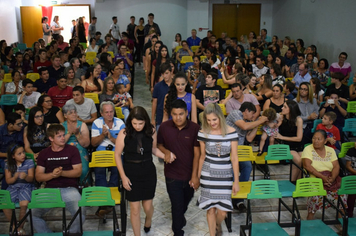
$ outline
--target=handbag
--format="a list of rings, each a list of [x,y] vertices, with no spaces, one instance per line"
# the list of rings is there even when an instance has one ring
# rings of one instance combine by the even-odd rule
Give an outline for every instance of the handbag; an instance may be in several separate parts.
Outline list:
[[[341,184],[341,177],[338,175],[335,179],[333,183],[332,182],[331,186],[328,186],[324,184],[324,189],[327,191],[331,191],[338,190],[340,188]],[[323,172],[318,172],[320,173],[324,176],[328,176],[329,177],[333,174],[329,171],[321,171]]]

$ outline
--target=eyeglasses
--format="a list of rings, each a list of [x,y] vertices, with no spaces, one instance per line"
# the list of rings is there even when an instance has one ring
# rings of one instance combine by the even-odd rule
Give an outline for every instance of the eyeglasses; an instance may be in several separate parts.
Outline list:
[[[42,115],[34,116],[35,119],[39,119],[44,117],[43,113]]]
[[[308,91],[310,89],[306,88],[301,88],[298,90],[303,91]]]
[[[20,126],[23,126],[24,124],[24,122],[21,122],[14,125]]]

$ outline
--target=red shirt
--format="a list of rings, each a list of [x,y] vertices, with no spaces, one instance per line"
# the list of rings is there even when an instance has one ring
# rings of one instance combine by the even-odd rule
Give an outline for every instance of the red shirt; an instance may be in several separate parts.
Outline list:
[[[319,124],[316,129],[317,130],[322,130],[326,131],[327,135],[327,138],[332,138],[337,141],[340,141],[340,134],[339,129],[335,126],[334,125],[329,129],[326,128],[323,124]],[[334,149],[337,149],[335,145],[331,145],[328,141],[326,145]]]
[[[134,42],[130,39],[128,39],[128,42],[126,46],[127,46],[130,51],[133,51],[134,49]],[[118,46],[119,49],[120,45],[125,45],[125,42],[122,40],[119,41],[117,46]]]
[[[53,106],[62,107],[65,105],[66,101],[70,100],[73,97],[72,92],[73,87],[67,86],[65,89],[61,90],[56,86],[50,88],[47,94],[51,97],[53,104]]]
[[[186,181],[191,179],[193,165],[194,153],[194,147],[199,147],[199,142],[197,141],[197,137],[200,126],[193,122],[188,119],[186,126],[180,130],[177,128],[172,120],[167,121],[162,123],[158,131],[157,139],[157,143],[162,145],[176,155],[176,159],[172,163],[164,165],[164,169],[165,177],[173,179]]]
[[[33,70],[34,70],[34,73],[38,73],[38,70],[42,67],[48,67],[52,65],[53,64],[49,61],[47,61],[43,63],[39,61],[38,61],[36,62],[35,62]]]
[[[65,42],[61,43],[63,44],[58,44],[58,48],[60,48],[63,52],[67,46],[68,48],[69,46],[69,44]]]

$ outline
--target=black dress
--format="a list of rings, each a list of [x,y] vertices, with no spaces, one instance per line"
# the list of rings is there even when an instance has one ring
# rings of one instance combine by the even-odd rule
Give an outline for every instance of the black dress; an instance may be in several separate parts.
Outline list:
[[[134,133],[133,137],[129,138],[130,137],[126,136],[124,141],[125,145],[124,150],[123,166],[126,176],[130,179],[131,185],[131,191],[127,191],[126,198],[129,201],[139,201],[153,199],[155,192],[157,180],[156,170],[155,166],[152,161],[152,145],[153,141],[152,137],[148,137],[143,131]]]
[[[141,62],[142,60],[142,55],[145,53],[144,48],[144,30],[141,30],[137,29],[136,34],[137,32],[137,37],[139,42],[140,43],[136,44],[136,53],[137,59],[136,57],[136,62]]]
[[[291,127],[291,125],[289,125],[289,120],[288,120],[284,118],[281,125],[279,127],[279,132],[282,136],[291,137],[296,137],[297,135],[297,127],[294,123]],[[302,142],[296,142],[286,141],[282,140],[281,143],[285,144],[290,146],[290,150],[293,151],[299,152],[303,151],[303,149]]]
[[[78,24],[78,32],[76,32],[79,39],[79,42],[82,43],[87,43],[86,35],[85,34],[85,29],[84,24]]]
[[[50,108],[48,112],[44,114],[44,122],[48,124],[59,123],[60,123],[60,122],[57,117],[56,115],[60,109],[58,107],[54,106],[51,107],[53,108]]]

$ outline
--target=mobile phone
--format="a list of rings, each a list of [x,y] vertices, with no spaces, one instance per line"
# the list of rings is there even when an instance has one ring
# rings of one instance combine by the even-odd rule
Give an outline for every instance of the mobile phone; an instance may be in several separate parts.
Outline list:
[[[334,104],[334,100],[333,99],[329,99],[326,101],[330,104]]]

